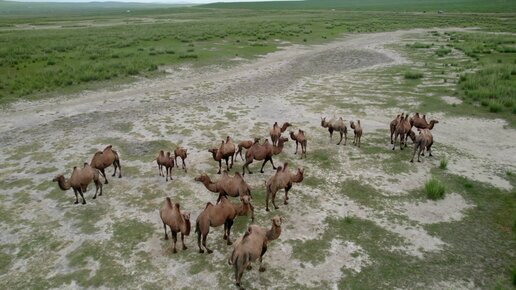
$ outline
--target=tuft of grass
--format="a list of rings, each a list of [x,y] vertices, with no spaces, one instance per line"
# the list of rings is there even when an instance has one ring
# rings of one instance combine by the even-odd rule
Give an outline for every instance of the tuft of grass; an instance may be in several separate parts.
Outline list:
[[[447,169],[448,161],[446,158],[444,158],[440,160],[440,163],[439,168],[443,170]]]
[[[450,53],[452,49],[446,48],[443,46],[442,46],[436,50],[435,53],[440,57],[442,57]]]
[[[445,194],[445,186],[435,178],[433,178],[429,180],[429,181],[425,183],[425,187],[424,187],[427,198],[434,200],[441,199],[443,199]]]
[[[411,48],[429,48],[433,45],[424,43],[416,42],[414,44],[408,45],[407,46]]]
[[[514,176],[514,173],[512,171],[508,170],[506,171],[506,175],[510,177]]]
[[[423,77],[423,73],[422,72],[412,71],[406,71],[404,74],[404,78],[407,79],[419,79]]]

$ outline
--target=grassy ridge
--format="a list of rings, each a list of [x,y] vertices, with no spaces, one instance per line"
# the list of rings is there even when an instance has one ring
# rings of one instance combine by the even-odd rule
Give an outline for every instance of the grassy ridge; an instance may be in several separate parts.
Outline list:
[[[204,5],[201,7],[218,8],[247,9],[342,9],[360,11],[435,11],[442,10],[452,12],[516,12],[516,2],[508,0],[496,0],[492,1],[474,0],[344,0],[308,0],[306,1],[289,1],[267,2],[252,2],[230,3],[216,3]]]

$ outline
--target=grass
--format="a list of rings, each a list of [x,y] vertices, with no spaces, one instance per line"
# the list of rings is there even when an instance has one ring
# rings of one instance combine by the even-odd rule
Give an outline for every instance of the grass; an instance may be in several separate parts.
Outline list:
[[[432,178],[432,179],[425,183],[424,190],[426,194],[427,198],[434,200],[443,199],[445,194],[445,185],[440,182],[436,179]]]
[[[448,164],[448,160],[444,157],[444,158],[440,160],[439,168],[443,170],[447,169]]]
[[[404,78],[406,79],[415,80],[419,79],[423,77],[423,73],[422,72],[414,71],[406,71],[404,74]]]

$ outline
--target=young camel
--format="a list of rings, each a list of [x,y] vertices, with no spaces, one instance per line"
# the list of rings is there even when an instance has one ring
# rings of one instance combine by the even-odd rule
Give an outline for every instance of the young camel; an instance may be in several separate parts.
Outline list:
[[[354,135],[353,144],[356,146],[360,147],[361,143],[361,137],[363,132],[362,129],[360,122],[360,120],[358,120],[356,124],[352,121],[350,122],[350,126],[354,131]]]
[[[395,133],[396,127],[400,121],[401,118],[404,117],[404,113],[403,113],[400,115],[398,114],[395,119],[391,121],[390,126],[390,134],[391,144],[394,144],[393,137]]]
[[[224,159],[226,163],[227,171],[229,171],[231,167],[232,168],[234,160],[234,156],[236,151],[236,147],[232,142],[231,138],[228,135],[225,143],[225,141],[221,141],[221,145],[218,149],[214,148],[207,150],[212,153],[214,160],[219,162],[219,169],[217,173],[218,174],[222,173],[221,172],[222,160]],[[229,158],[231,158],[231,164],[229,165],[228,166]]]
[[[216,227],[224,225],[224,235],[223,239],[227,241],[227,245],[231,245],[230,237],[230,233],[233,222],[236,217],[246,215],[251,212],[253,221],[254,219],[254,215],[251,209],[250,197],[246,195],[240,197],[241,203],[239,206],[231,203],[226,196],[222,196],[220,203],[213,205],[212,203],[208,202],[204,210],[199,215],[196,221],[196,229],[199,251],[199,253],[205,253],[201,246],[201,235],[202,237],[202,244],[209,254],[213,252],[213,251],[207,247],[206,242],[210,227]]]
[[[408,138],[411,134],[411,124],[409,118],[405,117],[402,116],[396,127],[395,132],[395,136],[392,150],[395,150],[395,147],[398,136],[400,137],[400,150],[403,150],[403,143],[407,148],[407,140]]]
[[[328,130],[330,134],[330,140],[332,140],[332,136],[334,131],[336,131],[340,133],[340,139],[338,143],[337,144],[338,146],[342,142],[343,136],[344,134],[344,145],[346,145],[347,139],[347,128],[341,116],[338,120],[332,119],[330,121],[326,121],[326,117],[323,118],[321,118],[321,126],[324,128],[328,128]]]
[[[83,193],[87,191],[87,186],[93,181],[96,187],[96,192],[92,199],[96,199],[98,190],[100,189],[99,197],[102,195],[102,184],[100,180],[100,174],[98,169],[92,168],[89,164],[85,163],[83,169],[74,167],[71,177],[66,181],[63,175],[59,175],[54,178],[52,182],[57,182],[60,189],[66,191],[71,188],[73,188],[76,199],[74,203],[78,205],[78,195],[79,193],[83,201],[82,204],[86,204],[86,202]]]
[[[253,140],[248,140],[240,141],[237,146],[238,146],[238,149],[234,156],[239,155],[241,155],[240,156],[243,162],[244,159],[242,155],[243,148],[248,149],[255,143],[259,142],[260,138],[255,138],[253,142]]]
[[[409,162],[413,162],[417,150],[418,152],[418,162],[422,162],[420,160],[420,156],[423,155],[424,157],[424,152],[425,148],[429,153],[429,156],[432,156],[431,151],[431,147],[433,144],[433,137],[431,132],[430,129],[422,129],[418,130],[420,131],[419,135],[415,138],[415,143],[414,150],[412,158]]]
[[[172,169],[174,166],[174,160],[171,156],[171,152],[166,152],[166,155],[163,150],[160,150],[159,154],[156,159],[157,164],[158,166],[159,176],[165,176],[165,174],[163,174],[163,167],[165,167],[166,175],[166,181],[168,181],[170,175],[170,180],[172,180]]]
[[[167,197],[159,212],[163,225],[165,233],[165,240],[168,240],[167,229],[167,224],[169,227],[172,235],[173,241],[173,253],[177,253],[176,245],[177,241],[177,233],[181,233],[182,250],[186,250],[187,248],[184,242],[184,235],[189,236],[191,227],[190,217],[190,213],[181,213],[179,203],[172,204],[171,198]]]
[[[297,154],[298,150],[298,145],[301,144],[302,149],[301,158],[303,158],[303,154],[304,155],[306,159],[306,151],[307,141],[305,136],[305,132],[302,130],[300,128],[297,134],[291,131],[290,134],[291,139],[296,142],[296,149],[295,154]]]
[[[224,171],[220,179],[213,183],[208,175],[204,173],[194,179],[197,181],[202,182],[207,189],[212,192],[219,193],[217,203],[219,202],[222,195],[230,196],[235,197],[246,195],[251,195],[250,187],[249,186],[238,172],[232,177],[229,176],[227,171]]]
[[[174,151],[174,161],[177,167],[179,168],[178,161],[177,163],[177,159],[179,156],[182,160],[182,168],[185,172],[186,174],[187,170],[185,160],[187,157],[187,149],[185,149],[179,146]]]
[[[228,260],[229,265],[233,265],[235,277],[236,286],[241,289],[245,289],[241,285],[241,279],[245,269],[252,270],[251,263],[259,259],[259,271],[264,273],[265,269],[262,264],[262,259],[267,250],[268,242],[278,239],[281,234],[282,217],[276,216],[272,218],[272,225],[270,230],[255,224],[249,226],[245,234],[235,241],[233,250]]]
[[[270,198],[275,209],[279,209],[278,208],[275,203],[275,198],[278,191],[282,189],[285,189],[284,205],[288,205],[288,192],[292,187],[293,183],[299,183],[303,181],[304,177],[304,169],[298,168],[296,173],[292,174],[288,168],[288,164],[286,161],[283,166],[279,166],[275,174],[266,183],[266,211],[269,211],[269,200]]]
[[[269,129],[271,140],[273,145],[276,146],[278,145],[279,138],[280,138],[282,133],[285,132],[286,129],[292,125],[288,122],[285,122],[280,128],[277,122],[276,121],[271,129]]]
[[[114,173],[112,174],[113,178],[116,174],[117,168],[119,169],[119,178],[123,177],[121,176],[120,154],[117,151],[112,149],[112,145],[108,145],[103,151],[97,151],[94,155],[90,163],[91,167],[98,169],[101,173],[105,180],[105,184],[108,184],[108,180],[105,173],[105,168],[106,168],[112,165],[114,166]]]
[[[426,117],[427,116],[423,115],[422,119],[419,114],[417,112],[413,118],[413,126],[419,129],[427,129],[432,130],[435,124],[439,123],[439,121],[437,120],[431,120],[430,123],[427,122]]]
[[[249,164],[250,164],[255,160],[264,160],[260,172],[264,173],[263,169],[266,163],[270,161],[274,170],[275,168],[272,158],[273,156],[281,153],[283,149],[285,142],[288,142],[288,138],[280,137],[278,141],[278,146],[274,146],[269,143],[268,139],[265,140],[264,144],[260,144],[257,142],[249,149],[247,150],[246,155],[246,161],[243,167],[243,175],[245,175],[246,167],[250,175],[252,173],[249,168]]]

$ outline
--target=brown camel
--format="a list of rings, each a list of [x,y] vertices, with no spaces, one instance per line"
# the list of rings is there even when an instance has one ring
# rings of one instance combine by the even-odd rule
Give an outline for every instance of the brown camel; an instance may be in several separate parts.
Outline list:
[[[176,247],[177,239],[177,233],[181,232],[181,241],[183,246],[183,250],[186,250],[187,248],[184,242],[184,235],[189,236],[191,227],[190,217],[190,213],[181,213],[179,203],[172,204],[170,197],[166,197],[166,199],[160,210],[160,216],[163,223],[165,234],[165,240],[168,240],[167,230],[166,226],[168,225],[170,229],[172,235],[173,241],[173,253],[177,253]]]
[[[108,180],[105,173],[105,168],[106,168],[112,165],[114,166],[114,173],[112,174],[113,178],[116,174],[117,168],[119,169],[119,178],[122,178],[121,172],[120,155],[118,151],[112,149],[112,145],[108,145],[103,151],[97,151],[94,155],[90,163],[91,167],[98,169],[101,173],[105,180],[105,184],[108,184]]]
[[[299,183],[303,181],[304,177],[304,169],[298,168],[296,174],[291,174],[286,161],[283,166],[279,166],[275,174],[269,180],[266,184],[266,191],[267,189],[266,198],[266,211],[269,211],[269,199],[271,198],[274,208],[278,209],[275,203],[276,194],[280,189],[285,189],[284,205],[288,204],[288,192],[292,187],[293,183]]]
[[[354,137],[353,144],[356,146],[360,147],[361,143],[361,137],[363,132],[362,129],[360,122],[360,120],[358,120],[356,124],[352,121],[350,122],[350,126],[354,131]]]
[[[216,182],[212,182],[209,176],[204,173],[194,179],[197,181],[202,182],[205,187],[209,190],[213,192],[219,193],[217,204],[220,200],[220,197],[223,195],[235,197],[247,195],[251,195],[250,187],[249,186],[238,172],[232,177],[230,177],[227,171],[224,171],[220,179]]]
[[[265,140],[264,144],[260,144],[257,142],[250,148],[246,151],[246,161],[243,167],[243,175],[245,175],[246,167],[250,175],[252,173],[249,169],[249,165],[255,160],[264,160],[260,172],[263,173],[263,169],[265,164],[269,161],[271,162],[273,169],[276,169],[273,162],[272,158],[273,156],[281,153],[283,149],[285,142],[288,142],[288,138],[280,137],[278,141],[278,146],[274,146],[269,143],[268,139]]]
[[[253,140],[248,140],[240,141],[238,144],[238,149],[236,153],[235,152],[235,156],[239,154],[243,162],[244,159],[242,155],[243,148],[248,149],[255,143],[259,142],[260,138],[255,138],[253,142]]]
[[[433,144],[433,137],[431,132],[430,129],[420,129],[419,135],[415,138],[415,144],[414,149],[413,156],[410,162],[413,162],[417,150],[418,152],[418,162],[422,162],[420,160],[420,156],[423,155],[424,157],[424,151],[425,149],[429,152],[429,156],[432,156],[431,151],[431,147]]]
[[[217,173],[220,174],[221,172],[222,160],[225,160],[226,164],[226,170],[229,171],[231,167],[232,168],[234,160],[234,156],[236,151],[236,147],[229,136],[227,136],[226,142],[224,141],[221,142],[221,146],[218,149],[214,148],[207,150],[212,153],[214,160],[219,162],[219,169]],[[231,165],[228,165],[229,160],[231,157]]]
[[[170,180],[172,180],[172,169],[174,166],[174,160],[171,156],[171,152],[166,152],[166,153],[162,150],[160,150],[159,154],[156,159],[157,164],[158,166],[159,176],[166,176],[166,180],[167,182],[170,175]],[[163,174],[163,167],[165,167],[166,174]]]
[[[321,126],[324,128],[328,128],[328,130],[330,134],[330,140],[332,140],[332,136],[334,131],[336,131],[340,133],[340,139],[338,143],[337,144],[338,146],[342,142],[343,136],[344,134],[344,145],[346,145],[347,139],[347,128],[341,116],[338,120],[332,119],[330,121],[326,121],[326,117],[322,118],[321,119]]]
[[[295,154],[297,154],[298,150],[298,145],[301,144],[302,149],[301,158],[303,158],[303,154],[304,155],[306,159],[306,151],[307,141],[305,136],[305,132],[302,130],[300,128],[297,134],[291,131],[290,134],[291,139],[296,142],[296,149]]]
[[[102,184],[100,180],[100,174],[99,170],[91,167],[88,163],[84,163],[84,167],[80,168],[74,167],[71,177],[67,181],[62,174],[57,176],[53,179],[54,182],[58,182],[58,185],[61,190],[66,191],[71,188],[73,189],[76,197],[75,204],[78,204],[78,195],[79,193],[85,205],[86,203],[83,193],[87,192],[87,186],[93,181],[96,187],[96,192],[92,199],[96,199],[98,190],[100,189],[99,197],[102,195]]]
[[[408,138],[411,134],[411,128],[410,119],[406,117],[409,115],[405,115],[407,116],[402,116],[395,129],[395,136],[392,150],[395,150],[395,144],[399,135],[400,139],[400,150],[403,150],[403,143],[407,148],[407,140]]]
[[[177,158],[180,157],[182,160],[182,169],[184,169],[185,173],[187,172],[186,163],[185,165],[185,160],[187,157],[187,149],[185,149],[179,146],[174,151],[174,161],[176,165],[176,167],[180,167],[179,166],[177,162]]]
[[[232,227],[234,219],[238,216],[246,215],[251,212],[252,216],[252,219],[254,219],[253,211],[251,210],[250,197],[246,195],[240,197],[241,205],[236,205],[229,202],[228,198],[224,196],[221,197],[220,203],[213,205],[212,203],[208,202],[204,210],[199,215],[196,221],[196,230],[198,241],[199,253],[205,253],[201,246],[201,235],[202,237],[202,244],[209,254],[213,252],[213,251],[207,247],[206,242],[210,227],[216,227],[224,225],[224,240],[227,240],[227,245],[231,245],[230,236],[231,227]]]
[[[289,122],[285,122],[280,128],[277,122],[276,122],[272,125],[274,126],[270,129],[269,129],[271,140],[273,145],[276,146],[278,145],[279,138],[280,138],[282,133],[291,125]]]
[[[422,119],[419,114],[420,113],[416,113],[413,118],[413,126],[419,129],[427,129],[432,130],[435,124],[439,123],[439,121],[437,120],[431,120],[430,123],[427,122],[426,117],[427,116],[423,115]]]
[[[236,285],[240,289],[244,289],[241,285],[241,279],[245,269],[252,270],[251,263],[259,259],[259,271],[264,273],[265,269],[262,264],[262,259],[267,250],[268,242],[279,238],[281,231],[282,218],[278,216],[272,217],[272,225],[269,230],[263,227],[254,224],[249,226],[245,234],[235,241],[234,248],[228,261],[229,265],[233,265],[235,275]]]
[[[394,144],[393,137],[395,133],[396,127],[400,121],[401,117],[404,117],[404,113],[403,113],[400,115],[398,114],[395,119],[391,121],[390,126],[390,134],[391,144]]]

